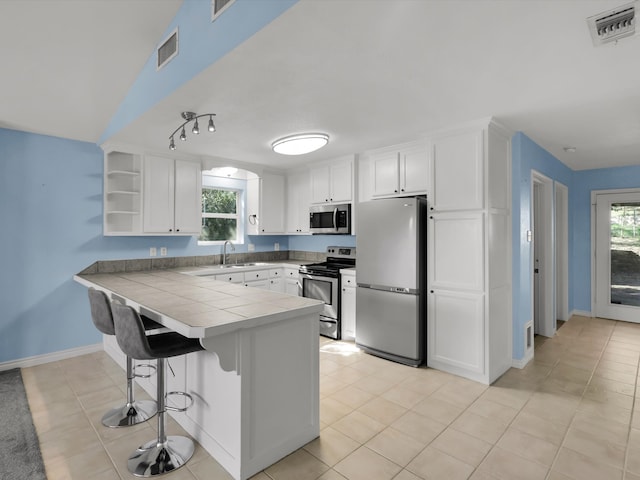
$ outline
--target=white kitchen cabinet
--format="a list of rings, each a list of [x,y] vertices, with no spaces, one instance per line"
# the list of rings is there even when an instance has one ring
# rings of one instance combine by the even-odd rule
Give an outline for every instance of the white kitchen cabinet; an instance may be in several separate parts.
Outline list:
[[[351,340],[355,339],[356,331],[356,278],[355,271],[351,270],[347,270],[345,271],[341,271],[341,283],[342,287],[341,296],[341,309],[342,331],[342,339],[347,340]]]
[[[311,203],[315,204],[330,203],[348,203],[353,201],[353,193],[354,165],[353,156],[347,156],[340,159],[337,159],[329,163],[317,166],[311,169],[310,176]]]
[[[484,153],[483,144],[484,134],[483,130],[471,130],[454,135],[444,136],[433,140],[432,148],[434,185],[432,199],[432,205],[436,211],[479,209],[483,208],[484,194]]]
[[[511,133],[492,121],[483,121],[455,130],[440,133],[432,138],[433,158],[433,192],[429,211],[427,276],[428,280],[427,365],[487,384],[492,383],[510,367],[512,362],[511,261]]]
[[[245,279],[244,272],[231,272],[227,273],[215,275],[215,279],[219,281],[226,281],[226,282],[239,284],[243,283]]]
[[[145,234],[178,235],[199,235],[201,228],[201,169],[198,163],[148,155],[144,159],[143,229]]]
[[[259,288],[269,289],[269,270],[253,270],[244,272],[244,282],[245,286],[249,286]]]
[[[284,293],[285,289],[283,274],[283,268],[275,268],[273,269],[269,269],[268,276],[269,274],[269,290]]]
[[[104,194],[103,203],[104,207],[103,224],[104,235],[139,235],[142,230],[142,155],[117,151],[106,151],[104,158]]]
[[[428,151],[425,142],[416,142],[407,144],[390,147],[375,151],[370,154],[369,168],[371,188],[371,194],[373,198],[378,198],[428,194],[430,178],[430,167]]]
[[[309,188],[310,184],[309,177],[309,172],[304,172],[298,172],[288,175],[287,180],[287,199],[286,204],[287,220],[286,222],[288,234],[309,234]]]
[[[291,295],[298,296],[299,294],[299,265],[294,267],[286,267],[283,269],[284,281],[284,292]]]
[[[267,173],[263,173],[261,177],[248,178],[247,183],[247,211],[248,221],[247,234],[252,235],[285,234],[285,177],[281,175]]]

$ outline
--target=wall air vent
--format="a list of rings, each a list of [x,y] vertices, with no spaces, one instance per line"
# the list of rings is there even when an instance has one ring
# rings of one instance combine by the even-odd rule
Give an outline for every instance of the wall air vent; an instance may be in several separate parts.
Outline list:
[[[612,42],[616,42],[620,39],[636,35],[636,16],[640,2],[636,0],[633,2],[588,18],[587,19],[588,26],[591,34],[594,46],[597,46]]]
[[[175,29],[169,36],[157,49],[157,68],[158,70],[168,63],[168,62],[178,54],[178,29]]]
[[[213,21],[225,11],[235,0],[211,0],[211,7],[212,13],[211,20]]]

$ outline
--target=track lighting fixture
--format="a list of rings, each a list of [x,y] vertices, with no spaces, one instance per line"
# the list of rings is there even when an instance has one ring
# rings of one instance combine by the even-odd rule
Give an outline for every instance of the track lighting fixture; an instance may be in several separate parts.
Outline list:
[[[170,141],[169,148],[174,151],[176,148],[174,137],[179,130],[181,130],[179,137],[183,142],[187,140],[185,127],[189,122],[194,121],[194,123],[191,132],[197,136],[200,132],[198,118],[209,116],[208,127],[208,132],[215,132],[216,130],[213,120],[213,116],[217,114],[210,113],[198,115],[194,112],[189,112],[187,111],[180,114],[185,121],[170,135]]]

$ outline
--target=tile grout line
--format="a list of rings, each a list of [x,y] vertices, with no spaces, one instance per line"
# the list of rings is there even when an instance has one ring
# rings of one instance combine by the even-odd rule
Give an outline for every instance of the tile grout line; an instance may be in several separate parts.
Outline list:
[[[605,343],[601,350],[597,363],[593,369],[580,397],[580,403],[581,403],[585,395],[589,385],[590,384],[601,361],[605,351],[611,339],[613,333],[617,325],[617,321],[611,330]],[[565,443],[569,431],[573,423],[578,410],[577,407],[566,429],[561,443],[548,470],[545,480],[548,480],[553,470],[553,468],[556,464],[561,451]]]

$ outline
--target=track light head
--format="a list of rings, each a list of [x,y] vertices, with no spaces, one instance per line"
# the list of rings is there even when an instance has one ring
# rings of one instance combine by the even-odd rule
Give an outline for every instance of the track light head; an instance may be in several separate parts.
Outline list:
[[[215,132],[216,130],[213,120],[214,113],[210,113],[199,115],[193,112],[185,112],[181,112],[181,116],[186,121],[180,125],[170,136],[170,142],[169,147],[172,151],[176,149],[174,138],[178,131],[180,131],[179,139],[183,141],[187,140],[185,127],[189,122],[194,121],[194,124],[191,131],[194,135],[198,135],[200,132],[198,119],[202,117],[209,117],[208,126],[208,132]]]

